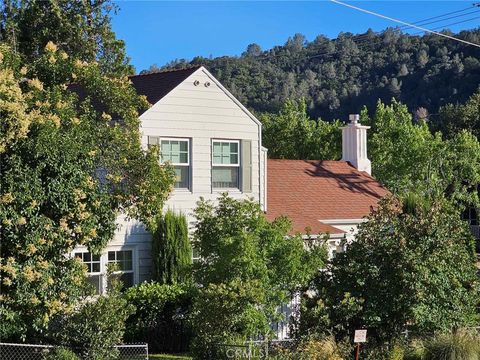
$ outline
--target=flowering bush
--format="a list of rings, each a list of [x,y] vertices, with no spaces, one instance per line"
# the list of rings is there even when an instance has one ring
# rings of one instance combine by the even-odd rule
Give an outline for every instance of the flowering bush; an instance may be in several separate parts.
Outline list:
[[[79,298],[84,292],[85,272],[81,264],[67,256],[77,245],[84,245],[94,252],[100,251],[113,236],[117,212],[124,211],[148,224],[154,224],[153,219],[162,206],[173,184],[172,170],[158,164],[157,154],[143,151],[140,145],[137,109],[147,107],[145,99],[138,97],[127,78],[104,77],[96,64],[78,63],[50,42],[35,61],[25,64],[6,47],[0,45],[0,151],[2,176],[0,180],[0,235],[2,242],[0,257],[1,294],[0,299],[0,339],[28,338],[32,341],[47,331],[49,321],[56,313],[71,313]],[[72,90],[72,81],[83,90],[82,97]],[[99,168],[106,176],[99,177]]]

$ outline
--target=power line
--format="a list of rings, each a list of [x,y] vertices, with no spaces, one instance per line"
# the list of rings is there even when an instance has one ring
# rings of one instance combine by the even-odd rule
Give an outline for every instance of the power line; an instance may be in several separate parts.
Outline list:
[[[475,7],[475,4],[471,5],[473,6],[459,10],[439,15],[421,20],[414,22],[413,21],[412,24],[421,25],[423,24],[420,24],[426,21],[440,18],[446,16],[459,13],[468,10],[472,9],[472,7]],[[403,26],[399,28],[409,27],[404,25],[405,26]],[[441,21],[440,19],[439,21]]]
[[[448,24],[443,25],[432,29],[433,30],[445,29],[446,27],[455,25],[467,22],[478,19],[480,19],[480,16],[475,17],[471,18],[456,22]],[[423,31],[421,31],[413,34],[411,35],[415,35],[423,33]]]
[[[466,40],[461,39],[445,34],[435,31],[419,26],[400,20],[387,16],[368,10],[355,6],[336,0],[330,0],[331,2],[363,12],[372,15],[385,19],[404,25],[411,27],[443,37],[460,42],[480,48],[480,44],[473,43]]]
[[[421,26],[422,25],[423,26],[435,23],[442,22],[448,20],[466,16],[467,15],[468,15],[480,12],[480,9],[479,9],[459,15],[449,17],[438,20],[436,20],[428,22],[422,22]],[[410,28],[405,26],[400,28],[402,29],[400,30],[407,30]]]

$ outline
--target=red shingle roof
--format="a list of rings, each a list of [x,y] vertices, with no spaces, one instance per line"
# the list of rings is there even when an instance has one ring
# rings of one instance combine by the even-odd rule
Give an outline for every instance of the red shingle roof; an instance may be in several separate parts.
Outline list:
[[[343,161],[293,160],[279,160],[269,159],[267,167],[267,217],[270,221],[282,215],[288,216],[293,224],[293,232],[305,233],[305,228],[309,227],[312,234],[327,233],[343,233],[339,229],[321,222],[318,220],[343,219],[360,219],[367,215],[372,207],[376,206],[379,199],[389,193],[386,189],[367,173],[359,171],[347,162]]]

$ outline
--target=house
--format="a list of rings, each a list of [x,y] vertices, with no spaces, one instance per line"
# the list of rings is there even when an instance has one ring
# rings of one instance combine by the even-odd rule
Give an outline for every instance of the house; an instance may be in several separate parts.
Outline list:
[[[267,149],[261,146],[262,127],[260,122],[216,79],[203,67],[193,67],[187,69],[132,76],[131,80],[138,93],[146,96],[152,107],[140,114],[142,145],[145,149],[152,144],[159,145],[161,152],[161,161],[170,161],[176,172],[175,188],[166,204],[169,208],[185,213],[192,224],[193,220],[192,212],[200,197],[215,201],[221,193],[226,192],[233,198],[252,198],[259,203],[269,220],[285,214],[293,220],[293,231],[312,236],[327,233],[331,233],[330,246],[331,255],[341,250],[341,239],[353,239],[357,227],[361,220],[387,191],[370,176],[370,162],[367,157],[366,144],[367,127],[358,124],[358,116],[353,116],[350,123],[343,129],[343,161],[317,161],[267,160]],[[152,262],[150,235],[138,221],[118,216],[118,231],[101,256],[90,254],[86,248],[76,248],[74,254],[87,264],[91,281],[96,287],[98,292],[102,292],[106,285],[105,276],[107,265],[113,261],[119,264],[122,279],[127,286],[150,279]]]

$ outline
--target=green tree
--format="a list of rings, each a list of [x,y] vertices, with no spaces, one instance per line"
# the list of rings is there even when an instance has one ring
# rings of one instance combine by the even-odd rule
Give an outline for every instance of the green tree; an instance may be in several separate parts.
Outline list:
[[[439,120],[433,125],[435,126],[449,137],[454,137],[455,135],[463,130],[468,130],[478,138],[476,139],[480,139],[480,90],[477,90],[477,92],[471,96],[465,104],[449,104],[440,108],[439,113]]]
[[[117,11],[117,6],[110,0],[75,1],[69,0],[48,0],[44,1],[30,0],[5,0],[0,8],[0,39],[7,42],[17,51],[29,60],[33,60],[42,54],[44,48],[48,42],[52,41],[71,56],[86,62],[98,61],[100,67],[104,73],[119,75],[133,73],[133,69],[125,53],[125,45],[123,41],[117,39],[112,29],[110,14]]]
[[[200,285],[199,294],[195,301],[193,315],[193,323],[197,335],[194,346],[197,355],[205,357],[213,344],[219,344],[225,341],[245,340],[256,336],[270,334],[269,324],[272,320],[279,319],[278,306],[288,302],[293,292],[306,283],[324,264],[326,257],[325,247],[319,244],[307,249],[301,236],[287,236],[291,225],[287,219],[280,218],[271,223],[266,220],[258,204],[252,200],[235,200],[224,194],[219,200],[218,206],[203,200],[198,203],[195,213],[197,220],[194,235],[194,246],[201,258],[194,265],[194,281]]]
[[[460,131],[445,140],[440,133],[432,134],[426,122],[421,120],[415,124],[406,106],[393,99],[391,105],[385,105],[379,101],[372,119],[368,119],[366,109],[362,113],[362,119],[373,126],[369,138],[369,155],[372,160],[372,174],[390,190],[395,193],[415,192],[423,196],[433,198],[440,196],[444,196],[461,206],[468,204],[480,204],[478,193],[475,190],[480,182],[480,143],[476,137],[467,131]]]
[[[303,332],[331,332],[338,338],[351,337],[355,329],[368,328],[370,342],[380,344],[399,338],[406,329],[418,335],[429,334],[435,331],[449,331],[454,328],[465,326],[478,326],[480,314],[478,310],[480,295],[479,281],[476,271],[473,238],[466,223],[460,220],[459,212],[443,199],[432,202],[422,201],[420,197],[409,195],[403,202],[393,198],[387,198],[381,201],[379,208],[370,214],[367,222],[361,225],[355,242],[349,244],[346,252],[337,255],[313,284],[316,295],[304,303]]]
[[[192,262],[192,251],[188,231],[188,225],[185,215],[181,214],[176,214],[171,210],[167,210],[166,214],[158,218],[156,229],[152,237],[152,247],[153,271],[155,280],[163,284],[168,284],[183,283],[188,281],[188,271]]]
[[[93,252],[98,253],[113,236],[116,215],[121,211],[142,221],[151,227],[173,185],[172,170],[159,164],[157,154],[143,151],[140,145],[137,109],[147,106],[145,100],[137,96],[127,79],[106,77],[97,65],[81,62],[58,50],[55,44],[48,43],[42,55],[27,67],[6,46],[1,46],[0,79],[0,108],[2,133],[0,195],[0,234],[2,240],[0,250],[0,271],[2,282],[0,309],[0,338],[5,339],[34,339],[44,334],[53,315],[72,310],[82,293],[85,274],[82,264],[67,256],[77,245],[85,245]],[[74,81],[92,95],[81,99],[66,86]],[[92,104],[93,99],[105,110],[98,112]],[[19,124],[14,124],[17,114]],[[121,124],[111,119],[121,119]]]
[[[262,136],[263,143],[268,149],[269,158],[304,159],[333,160],[341,158],[341,122],[337,121],[331,122],[327,122],[320,120],[312,120],[307,113],[307,107],[304,99],[297,101],[287,100],[280,111],[274,114],[263,114],[259,117],[263,125]]]

